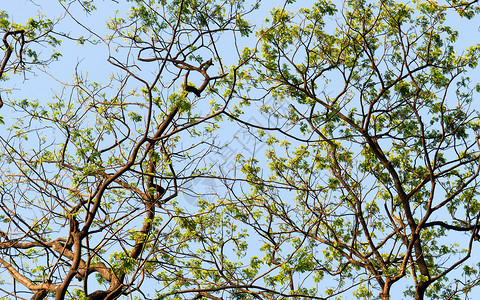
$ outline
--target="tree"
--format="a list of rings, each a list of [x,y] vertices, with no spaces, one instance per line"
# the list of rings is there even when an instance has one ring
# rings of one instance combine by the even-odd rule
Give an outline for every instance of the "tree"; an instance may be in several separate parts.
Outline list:
[[[479,266],[471,257],[480,237],[478,231],[479,113],[474,104],[480,87],[469,78],[477,68],[480,46],[461,47],[459,35],[477,14],[477,2],[417,2],[415,7],[393,1],[346,1],[340,8],[327,1],[319,0],[310,8],[299,8],[290,1],[273,9],[263,28],[257,28],[255,40],[248,19],[258,4],[233,1],[134,1],[130,4],[111,2],[120,11],[129,9],[126,16],[117,12],[107,23],[106,33],[80,15],[82,8],[88,17],[106,14],[99,1],[61,2],[65,18],[40,17],[23,25],[9,23],[7,13],[1,15],[4,54],[0,76],[49,70],[62,62],[61,45],[73,40],[87,49],[107,49],[112,72],[101,69],[109,80],[91,81],[78,63],[71,84],[64,81],[52,101],[17,98],[13,90],[3,90],[2,122],[7,122],[5,110],[14,108],[8,134],[1,136],[1,251],[2,278],[12,278],[2,290],[8,298],[103,299],[131,298],[154,299],[226,299],[333,299],[343,297],[392,299],[400,292],[406,298],[457,299],[469,297],[480,281]],[[222,159],[238,140],[246,147],[228,154],[230,169]],[[68,34],[61,30],[68,19],[80,27]],[[203,179],[215,184],[213,192],[199,189]],[[49,57],[37,45],[54,47]],[[189,206],[187,194],[198,198]]]
[[[169,271],[170,257],[175,257],[185,243],[165,244],[188,225],[175,198],[189,180],[201,174],[202,159],[211,151],[210,139],[218,118],[228,104],[229,90],[225,91],[225,97],[208,102],[204,96],[220,92],[214,89],[216,82],[227,74],[222,58],[228,50],[217,47],[218,39],[233,35],[250,33],[242,16],[253,9],[239,1],[174,1],[170,2],[136,1],[130,5],[126,3],[109,3],[120,11],[107,22],[109,34],[104,35],[89,21],[82,20],[82,10],[90,18],[101,18],[104,11],[97,12],[94,1],[64,3],[59,1],[64,13],[57,19],[50,16],[29,19],[25,25],[10,22],[8,14],[2,11],[1,20],[5,56],[2,62],[1,75],[20,73],[27,76],[39,69],[48,72],[47,66],[61,68],[52,61],[61,60],[62,54],[54,51],[50,58],[43,58],[44,52],[37,45],[61,49],[62,39],[83,45],[86,53],[92,49],[95,56],[108,50],[107,62],[115,69],[103,69],[102,82],[91,81],[78,63],[72,82],[58,78],[63,83],[50,102],[42,99],[5,100],[2,116],[5,123],[7,106],[14,109],[16,121],[11,124],[7,135],[1,137],[2,182],[0,186],[3,225],[0,263],[4,271],[2,277],[11,279],[12,287],[3,289],[5,297],[41,299],[52,297],[56,299],[115,299],[122,296],[136,295],[147,299],[142,287],[146,278],[160,276],[152,272],[159,268]],[[62,26],[66,21],[75,23],[80,27],[67,34]],[[219,68],[208,68],[213,63]]]
[[[250,192],[234,198],[238,207],[242,207],[243,224],[263,237],[264,261],[276,276],[268,275],[268,284],[293,294],[317,296],[325,282],[335,282],[332,288],[324,291],[324,297],[335,297],[351,290],[358,299],[378,297],[382,299],[395,298],[391,290],[399,284],[406,298],[459,299],[461,294],[469,295],[472,288],[478,285],[478,262],[470,259],[478,242],[479,210],[478,202],[479,166],[479,113],[474,103],[480,87],[467,76],[478,66],[479,45],[458,49],[458,30],[446,24],[447,18],[458,18],[451,7],[430,2],[417,3],[416,7],[390,1],[371,3],[364,1],[346,1],[340,14],[336,14],[334,4],[319,0],[311,9],[303,9],[297,16],[280,8],[273,10],[270,25],[259,31],[260,46],[247,52],[252,57],[246,86],[266,89],[266,94],[257,100],[262,111],[283,121],[278,125],[253,124],[269,146],[264,164],[257,157],[243,158],[243,171],[251,188]],[[466,3],[457,3],[456,10],[464,17],[471,18],[478,8]],[[310,280],[319,282],[319,288],[305,283]],[[330,27],[335,14],[335,31]],[[241,122],[241,116],[231,116]]]

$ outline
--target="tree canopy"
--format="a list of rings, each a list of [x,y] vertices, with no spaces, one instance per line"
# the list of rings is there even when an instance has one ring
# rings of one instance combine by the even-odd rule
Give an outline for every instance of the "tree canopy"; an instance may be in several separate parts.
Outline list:
[[[359,0],[298,2],[287,0],[276,7],[267,1],[198,0],[57,1],[46,4],[25,3],[22,12],[7,9],[0,13],[3,58],[0,65],[0,294],[1,299],[366,299],[463,299],[472,297],[480,284],[479,242],[480,126],[478,67],[480,47],[471,36],[478,35],[478,1],[414,1],[410,3]]]

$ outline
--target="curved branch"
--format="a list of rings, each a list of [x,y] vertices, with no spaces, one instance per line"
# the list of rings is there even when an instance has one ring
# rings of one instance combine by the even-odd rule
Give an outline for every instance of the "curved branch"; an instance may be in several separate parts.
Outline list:
[[[6,51],[5,56],[0,67],[0,78],[2,78],[4,72],[7,64],[13,51],[13,50],[10,44],[8,43],[7,38],[10,34],[15,36],[20,33],[22,41],[20,47],[20,57],[21,59],[21,54],[23,50],[24,40],[24,30],[17,30],[15,31],[7,31],[4,35],[2,40],[6,48]],[[3,102],[0,94],[0,109],[3,105]]]

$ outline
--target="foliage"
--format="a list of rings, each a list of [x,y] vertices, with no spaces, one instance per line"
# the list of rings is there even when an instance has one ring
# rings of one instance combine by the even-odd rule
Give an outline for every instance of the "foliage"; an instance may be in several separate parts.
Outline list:
[[[306,299],[391,299],[400,291],[407,298],[454,299],[469,298],[480,283],[479,266],[473,257],[480,238],[478,224],[480,216],[479,194],[480,117],[475,104],[480,87],[475,78],[480,52],[480,45],[468,45],[462,34],[477,23],[478,3],[457,1],[445,3],[347,0],[340,5],[324,0],[308,4],[289,1],[272,8],[262,28],[257,16],[266,11],[267,3],[221,0],[140,0],[103,2],[93,1],[58,1],[59,17],[48,7],[23,24],[15,23],[12,12],[0,12],[4,57],[1,64],[0,141],[0,243],[1,289],[8,297],[40,299],[201,299],[276,299],[283,298]],[[27,84],[43,74],[56,79],[50,101],[44,92],[12,89],[22,76]],[[71,64],[72,52],[95,62]],[[63,74],[65,68],[74,72],[71,81]]]

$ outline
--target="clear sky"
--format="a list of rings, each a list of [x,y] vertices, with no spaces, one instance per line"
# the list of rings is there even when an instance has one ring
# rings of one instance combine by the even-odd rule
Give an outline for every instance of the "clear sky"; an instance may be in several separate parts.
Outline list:
[[[64,42],[60,50],[63,55],[58,62],[53,62],[44,69],[34,67],[31,73],[11,75],[11,80],[0,82],[1,89],[12,89],[11,93],[7,95],[1,90],[4,100],[10,97],[17,99],[27,98],[32,99],[37,99],[41,102],[54,101],[51,96],[74,79],[74,72],[87,74],[90,80],[106,82],[111,73],[117,69],[106,61],[109,55],[107,46],[101,42],[96,45],[79,45],[74,41],[63,38]],[[25,23],[28,18],[37,16],[39,11],[51,18],[58,19],[59,23],[58,31],[78,37],[91,35],[88,30],[77,24],[57,1],[31,1],[27,0],[7,1],[3,0],[1,9],[7,11],[12,22]],[[112,1],[97,1],[98,10],[88,14],[76,11],[74,17],[89,28],[101,36],[108,34],[105,24],[106,19],[119,10],[121,15],[128,10],[129,3],[118,4]],[[460,38],[457,44],[459,49],[480,41],[480,32],[477,26],[471,26],[472,23],[480,24],[479,17],[468,22],[453,15],[447,22],[455,26],[464,22],[469,25],[459,32]],[[239,152],[243,151],[253,140],[236,126],[232,126],[224,131],[222,138],[226,140],[239,133],[240,139],[233,143],[234,149],[223,149],[224,151]],[[0,110],[0,114],[4,119],[7,125],[0,125],[0,135],[6,135],[5,127],[10,125],[13,117],[19,113],[12,111],[10,107],[5,106]],[[263,9],[254,14],[253,21],[261,27],[267,9]],[[199,183],[204,192],[208,192],[213,183],[200,181]],[[46,55],[50,54],[50,49],[41,45],[35,46]],[[232,63],[236,58],[232,46],[226,43],[221,47],[232,47]],[[297,1],[296,7],[307,5],[307,1]],[[265,1],[267,6],[277,5],[277,1]],[[471,72],[472,77],[479,78],[479,71]],[[194,199],[186,197],[187,202],[193,205]],[[261,117],[257,117],[256,122],[267,122]],[[231,156],[234,154],[223,152],[224,156]],[[262,153],[264,149],[256,149]],[[480,257],[478,253],[475,258]],[[456,241],[453,237],[452,242]]]

